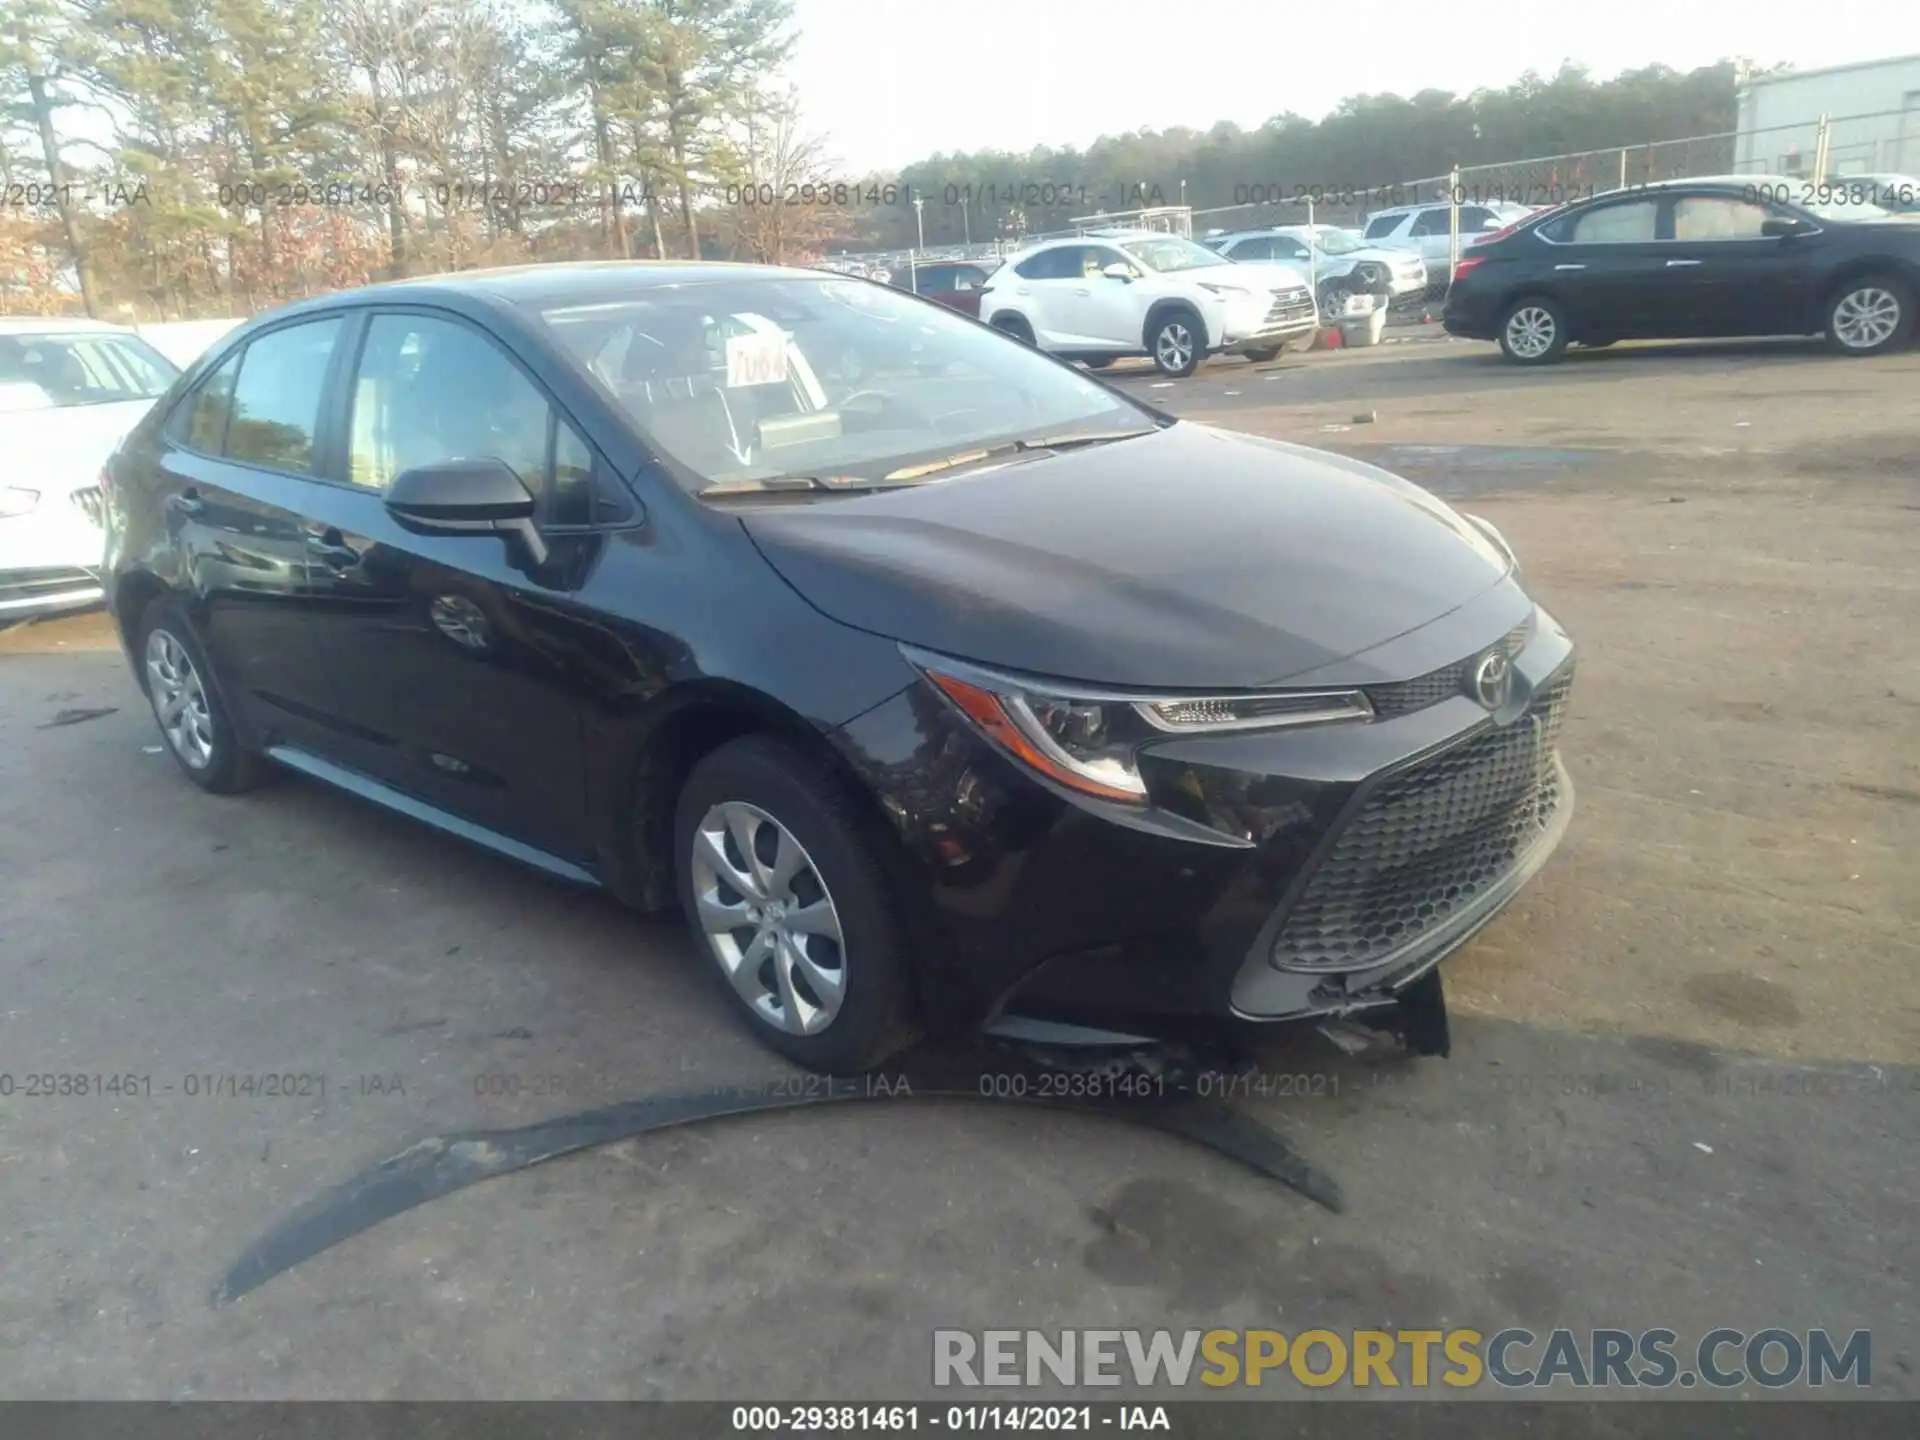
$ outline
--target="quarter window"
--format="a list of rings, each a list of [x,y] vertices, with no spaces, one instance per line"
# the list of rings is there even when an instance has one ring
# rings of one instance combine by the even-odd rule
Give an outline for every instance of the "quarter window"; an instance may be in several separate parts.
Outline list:
[[[235,460],[303,474],[313,473],[320,402],[332,351],[342,323],[337,317],[294,325],[262,335],[245,346],[233,392],[231,416],[226,426],[225,455]]]
[[[197,386],[169,419],[165,432],[171,440],[207,455],[219,455],[223,451],[240,357],[237,352]]]

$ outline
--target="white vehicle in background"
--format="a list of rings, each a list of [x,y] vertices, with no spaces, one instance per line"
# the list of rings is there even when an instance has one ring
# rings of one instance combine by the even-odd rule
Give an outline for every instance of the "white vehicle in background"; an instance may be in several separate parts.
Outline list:
[[[1164,375],[1189,375],[1208,354],[1242,354],[1255,361],[1270,360],[1290,343],[1310,340],[1319,327],[1319,312],[1303,271],[1275,264],[1235,264],[1192,240],[1157,231],[1111,231],[1040,243],[1009,257],[983,286],[980,315],[988,323],[1043,350],[1102,369],[1121,356],[1148,355]]]
[[[1446,202],[1393,207],[1370,214],[1361,237],[1364,243],[1390,250],[1410,251],[1423,257],[1431,282],[1444,283],[1451,281],[1452,207]],[[1458,205],[1458,247],[1464,252],[1476,238],[1505,228],[1531,215],[1537,207],[1507,202],[1462,204]]]
[[[190,366],[210,347],[229,332],[245,322],[237,318],[227,319],[172,321],[136,325],[136,333],[183,371]]]
[[[101,599],[104,507],[97,476],[119,442],[179,374],[179,368],[130,329],[90,320],[0,318],[0,620],[86,607]]]
[[[1310,274],[1316,286],[1316,296],[1322,316],[1343,316],[1348,298],[1356,294],[1384,294],[1390,302],[1427,290],[1428,274],[1424,259],[1416,253],[1370,245],[1350,231],[1328,224],[1276,227],[1231,233],[1207,239],[1208,246],[1236,263],[1276,261]]]

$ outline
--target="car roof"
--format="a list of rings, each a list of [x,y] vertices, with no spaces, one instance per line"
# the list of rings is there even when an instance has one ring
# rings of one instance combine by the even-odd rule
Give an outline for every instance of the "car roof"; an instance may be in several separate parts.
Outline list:
[[[133,333],[125,326],[83,317],[0,317],[0,334],[69,334],[83,332],[116,333]]]
[[[1241,239],[1323,233],[1329,231],[1344,231],[1346,227],[1317,222],[1312,225],[1303,224],[1266,227],[1230,232],[1209,238],[1217,244]]]
[[[479,297],[516,306],[541,307],[613,302],[655,289],[737,280],[766,279],[820,280],[827,272],[818,269],[726,262],[666,261],[591,261],[537,264],[456,272],[376,283],[295,303],[272,312],[276,316],[327,309],[343,304],[429,302],[456,297]]]

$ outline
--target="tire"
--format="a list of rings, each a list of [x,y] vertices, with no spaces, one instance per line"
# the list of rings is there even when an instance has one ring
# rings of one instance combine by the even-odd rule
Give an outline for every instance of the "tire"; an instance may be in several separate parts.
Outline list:
[[[1913,288],[1897,276],[1882,273],[1859,276],[1844,282],[1830,295],[1823,310],[1826,339],[1830,349],[1848,356],[1867,356],[1885,353],[1903,345],[1914,330],[1915,304]]]
[[[240,741],[204,651],[178,602],[166,594],[153,599],[140,619],[135,649],[151,708],[161,732],[163,746],[189,780],[212,794],[238,794],[257,787],[269,770],[265,758],[246,749]]]
[[[1102,354],[1079,356],[1078,359],[1091,370],[1100,371],[1108,369],[1116,362],[1117,356]]]
[[[678,798],[674,829],[680,899],[697,947],[735,1008],[761,1043],[807,1069],[839,1076],[867,1072],[914,1039],[907,968],[908,934],[889,875],[855,798],[825,765],[784,740],[758,734],[727,743],[694,766]],[[806,931],[757,921],[770,898],[781,916],[802,912],[814,917]],[[726,927],[724,910],[737,910],[741,924]],[[790,870],[784,882],[773,879],[775,865]]]
[[[1551,363],[1562,358],[1568,343],[1568,328],[1564,314],[1555,302],[1541,296],[1524,296],[1509,305],[1500,320],[1498,338],[1501,349],[1507,359],[1517,364],[1530,365]]]
[[[1284,345],[1251,350],[1244,352],[1246,360],[1255,364],[1265,363],[1274,359],[1285,349]]]
[[[1346,302],[1357,291],[1345,280],[1323,284],[1318,297],[1322,322],[1336,322],[1344,315]]]
[[[1173,308],[1165,311],[1150,321],[1145,338],[1148,351],[1160,373],[1171,378],[1185,378],[1197,370],[1206,348],[1205,330],[1198,315],[1186,308]]]
[[[1018,314],[1009,312],[994,316],[992,323],[992,327],[1030,346],[1035,345],[1035,336],[1029,324]]]

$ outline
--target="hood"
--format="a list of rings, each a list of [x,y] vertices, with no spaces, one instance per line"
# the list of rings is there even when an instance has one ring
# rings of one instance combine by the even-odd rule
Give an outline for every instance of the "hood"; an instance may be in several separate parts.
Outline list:
[[[151,399],[101,404],[0,411],[0,482],[38,490],[45,494],[65,494],[94,484],[103,465],[124,437],[153,406]]]
[[[1265,261],[1233,262],[1232,270],[1211,267],[1189,271],[1167,272],[1171,278],[1180,278],[1200,283],[1214,278],[1217,283],[1229,283],[1255,289],[1275,290],[1308,287],[1308,278],[1304,267]]]
[[[1358,460],[1182,421],[1146,437],[1039,458],[911,488],[778,509],[741,509],[741,521],[768,562],[816,608],[842,623],[959,658],[1004,668],[1114,686],[1235,689],[1283,683],[1437,620],[1505,580],[1507,561],[1473,526],[1419,487]]]

